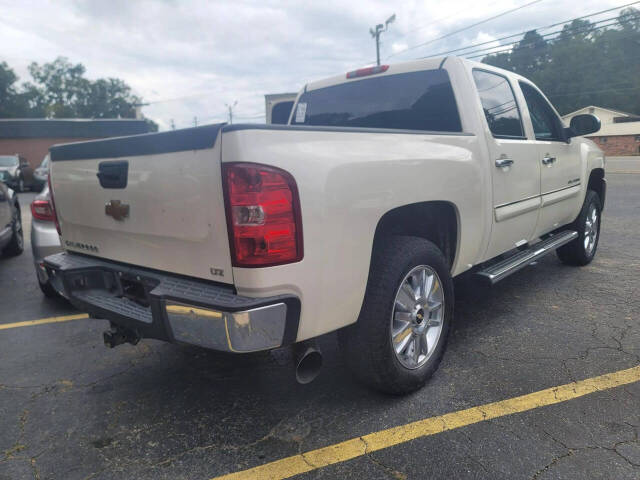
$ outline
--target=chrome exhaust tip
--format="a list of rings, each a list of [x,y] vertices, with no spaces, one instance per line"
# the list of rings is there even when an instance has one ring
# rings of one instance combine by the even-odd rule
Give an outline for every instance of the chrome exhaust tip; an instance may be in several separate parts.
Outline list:
[[[319,374],[322,366],[323,359],[321,351],[314,341],[305,341],[293,346],[294,351],[295,373],[296,381],[301,384],[307,384],[313,381]]]

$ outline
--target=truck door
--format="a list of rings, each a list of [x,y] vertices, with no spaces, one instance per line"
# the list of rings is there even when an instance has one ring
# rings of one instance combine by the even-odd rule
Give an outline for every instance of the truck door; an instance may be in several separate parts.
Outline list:
[[[526,137],[519,106],[511,83],[507,77],[491,71],[473,68],[473,76],[485,117],[488,129],[486,133],[491,164],[493,196],[493,220],[491,236],[487,251],[484,257],[488,259],[524,244],[532,239],[535,231],[541,201],[540,196],[540,178],[541,164],[538,158],[538,147],[535,141]]]
[[[536,141],[541,169],[541,195],[542,205],[537,227],[536,236],[542,235],[573,221],[577,215],[581,206],[581,170],[579,146],[578,142],[567,142],[562,122],[553,108],[537,88],[526,82],[520,81],[519,85],[526,102]]]

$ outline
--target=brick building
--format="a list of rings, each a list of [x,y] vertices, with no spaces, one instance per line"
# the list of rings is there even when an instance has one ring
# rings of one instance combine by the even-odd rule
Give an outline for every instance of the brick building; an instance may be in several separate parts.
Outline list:
[[[568,126],[571,119],[574,115],[589,113],[596,115],[601,121],[602,125],[600,131],[586,137],[591,139],[604,151],[606,155],[615,156],[640,155],[640,116],[625,112],[594,106],[589,106],[561,117]]]
[[[51,146],[57,144],[91,140],[92,139],[148,133],[150,129],[148,124],[143,120],[121,119],[0,119],[0,155],[9,155],[18,154],[27,160],[32,167],[36,168],[41,162]]]

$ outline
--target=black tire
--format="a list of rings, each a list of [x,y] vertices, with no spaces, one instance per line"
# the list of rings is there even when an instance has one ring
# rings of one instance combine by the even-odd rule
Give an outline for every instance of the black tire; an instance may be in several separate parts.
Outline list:
[[[418,237],[395,236],[384,240],[375,248],[363,305],[357,322],[339,332],[340,343],[347,362],[356,379],[375,389],[392,394],[406,394],[421,388],[437,368],[444,353],[453,317],[454,293],[448,265],[442,253],[433,243]],[[427,266],[436,272],[441,284],[444,297],[442,320],[442,328],[434,350],[423,365],[411,370],[404,366],[397,357],[392,344],[392,316],[394,312],[397,292],[408,274],[417,266]]]
[[[601,214],[601,202],[597,193],[592,190],[588,190],[581,210],[577,218],[568,228],[578,231],[578,238],[561,247],[556,251],[557,255],[562,262],[568,265],[579,266],[583,266],[589,264],[595,256],[600,238]],[[595,237],[593,247],[589,250],[585,245],[585,239],[587,235],[587,221],[595,209],[597,217],[597,224],[595,230]]]
[[[14,219],[12,223],[12,236],[10,241],[4,249],[3,254],[7,256],[16,256],[21,254],[24,250],[24,242],[22,225],[20,209],[16,207],[14,214]]]
[[[41,282],[39,278],[38,279],[38,283],[41,290],[45,297],[50,298],[56,298],[59,296],[55,289],[54,289],[48,281],[44,283]]]

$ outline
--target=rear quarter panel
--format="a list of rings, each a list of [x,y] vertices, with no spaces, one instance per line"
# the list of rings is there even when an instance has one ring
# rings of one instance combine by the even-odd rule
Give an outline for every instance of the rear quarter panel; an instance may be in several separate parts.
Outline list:
[[[488,191],[486,169],[478,159],[478,139],[472,135],[461,136],[393,133],[334,132],[318,131],[253,129],[227,130],[222,137],[223,162],[253,162],[276,166],[290,172],[296,180],[300,195],[303,225],[304,257],[301,262],[274,267],[253,269],[234,268],[234,282],[240,294],[258,296],[291,293],[298,295],[303,303],[298,341],[340,328],[356,321],[361,307],[367,282],[374,234],[380,218],[391,209],[408,204],[432,200],[450,201],[458,211],[458,252],[453,270],[454,275],[468,268],[476,259],[484,246]]]

